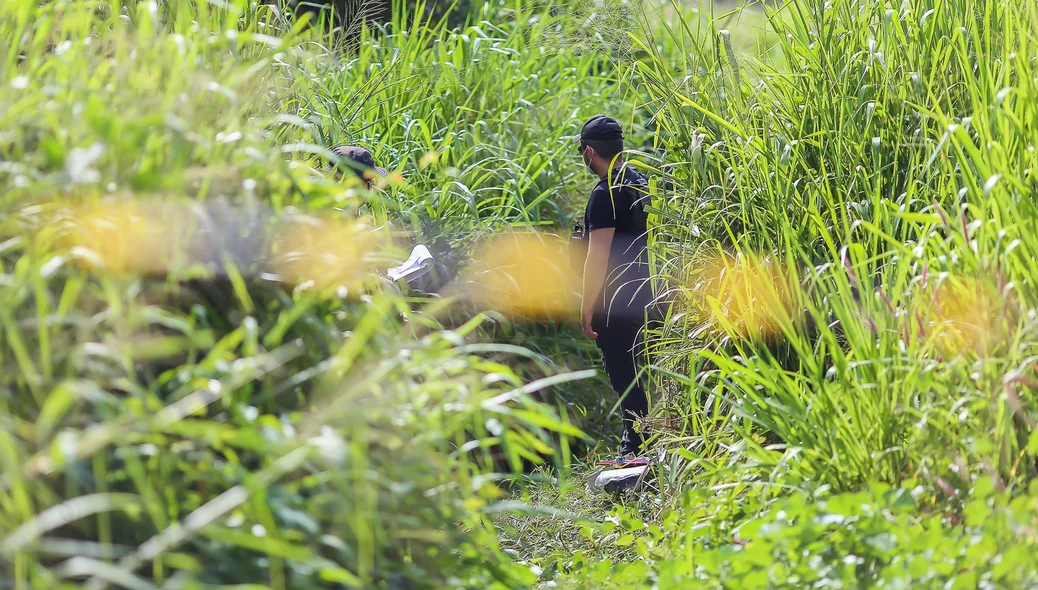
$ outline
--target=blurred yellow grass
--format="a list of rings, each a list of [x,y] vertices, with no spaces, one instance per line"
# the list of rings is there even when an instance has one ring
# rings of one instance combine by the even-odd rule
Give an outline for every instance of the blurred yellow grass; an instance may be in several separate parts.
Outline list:
[[[310,284],[317,288],[341,287],[352,288],[356,287],[375,270],[377,250],[384,245],[384,232],[365,219],[344,219],[333,217],[295,216],[284,221],[277,230],[277,252],[274,258],[274,268],[284,282],[293,286]]]
[[[218,271],[223,259],[262,264],[259,270],[276,273],[285,284],[296,287],[304,284],[318,288],[356,286],[376,268],[378,251],[386,245],[382,231],[369,220],[328,215],[292,215],[284,217],[271,227],[261,224],[245,228],[262,236],[240,234],[249,217],[242,209],[230,207],[216,220],[195,204],[188,203],[118,200],[76,205],[68,209],[68,228],[64,242],[76,263],[94,272],[155,276],[186,269],[194,265]]]
[[[497,311],[533,318],[576,314],[579,310],[581,283],[580,275],[570,265],[570,243],[552,235],[528,232],[504,234],[487,239],[478,245],[474,260],[467,274],[465,283],[472,289],[471,296],[478,304]]]
[[[759,336],[769,340],[781,332],[781,319],[789,315],[790,295],[784,279],[785,271],[779,263],[751,253],[742,253],[736,256],[726,254],[715,256],[701,265],[691,289],[695,305],[704,317],[712,317],[730,334],[748,338]]]
[[[959,355],[966,352],[985,354],[991,353],[1005,341],[1007,333],[1007,324],[1015,314],[1014,308],[993,281],[977,278],[947,278],[931,291],[926,291],[917,297],[914,311],[920,334],[931,342],[946,357]]]
[[[73,206],[70,212],[71,230],[67,235],[68,244],[77,263],[92,270],[123,274],[157,275],[167,272],[173,262],[179,240],[176,235],[181,228],[183,220],[174,207],[153,207],[127,200],[114,202],[102,202]]]

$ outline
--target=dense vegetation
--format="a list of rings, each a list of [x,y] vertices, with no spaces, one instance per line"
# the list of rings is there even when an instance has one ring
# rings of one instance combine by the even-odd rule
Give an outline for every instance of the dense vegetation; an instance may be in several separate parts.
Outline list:
[[[741,10],[615,1],[485,5],[473,12],[396,8],[389,23],[342,32],[309,25],[272,5],[199,1],[127,2],[9,0],[0,6],[0,582],[17,588],[380,587],[888,586],[1021,587],[1036,585],[1038,512],[1035,347],[1035,165],[1038,2],[1027,0],[796,1]],[[675,305],[652,353],[657,410],[644,425],[663,461],[650,488],[618,498],[587,495],[584,461],[613,446],[613,396],[587,369],[598,361],[563,306],[541,314],[467,297],[488,280],[467,263],[509,230],[566,234],[591,183],[568,139],[588,115],[611,112],[629,128],[630,158],[653,176],[652,260]],[[400,259],[415,240],[461,266],[441,297],[411,293],[364,271]],[[373,195],[325,170],[331,146],[364,144],[391,173]],[[209,257],[213,234],[240,256]],[[271,258],[251,256],[270,242]]]

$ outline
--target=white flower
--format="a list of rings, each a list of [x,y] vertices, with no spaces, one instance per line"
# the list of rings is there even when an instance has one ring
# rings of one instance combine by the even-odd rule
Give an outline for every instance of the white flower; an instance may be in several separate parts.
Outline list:
[[[88,148],[75,148],[70,151],[65,162],[66,171],[70,179],[70,182],[74,184],[85,184],[99,182],[101,174],[91,166],[102,156],[105,150],[104,145],[99,143],[95,143]]]

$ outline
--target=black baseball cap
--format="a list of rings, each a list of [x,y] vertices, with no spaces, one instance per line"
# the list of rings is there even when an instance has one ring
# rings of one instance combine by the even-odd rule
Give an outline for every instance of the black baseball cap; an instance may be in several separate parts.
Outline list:
[[[580,134],[574,137],[574,142],[621,140],[623,139],[623,130],[619,123],[613,118],[603,115],[596,115],[585,122],[581,130]]]
[[[376,166],[374,159],[370,152],[362,147],[352,146],[340,146],[332,150],[333,154],[337,156],[338,162],[333,162],[333,164],[341,164],[338,169],[343,170],[344,168],[352,170],[356,175],[362,179],[368,179],[366,173],[369,172],[382,176],[386,176],[388,172],[384,169]],[[352,162],[343,162],[344,159]]]

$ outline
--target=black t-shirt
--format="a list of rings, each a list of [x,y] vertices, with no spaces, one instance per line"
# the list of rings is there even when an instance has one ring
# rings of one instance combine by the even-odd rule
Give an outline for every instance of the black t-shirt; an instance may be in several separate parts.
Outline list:
[[[614,228],[605,283],[595,307],[597,314],[607,310],[609,320],[619,315],[625,319],[641,320],[653,299],[648,262],[647,243],[647,214],[645,209],[649,202],[646,178],[629,166],[623,165],[613,171],[592,190],[584,216],[584,225],[588,233],[599,229]]]

